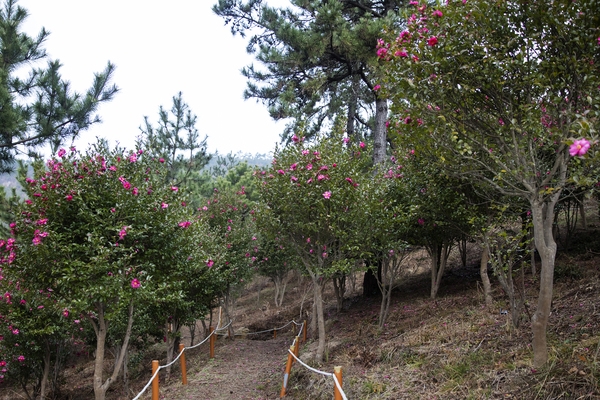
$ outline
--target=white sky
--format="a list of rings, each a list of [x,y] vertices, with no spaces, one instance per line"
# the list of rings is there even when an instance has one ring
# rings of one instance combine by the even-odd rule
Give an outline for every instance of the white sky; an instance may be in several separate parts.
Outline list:
[[[71,81],[74,90],[84,93],[93,82],[93,73],[102,71],[109,60],[116,66],[113,82],[120,88],[113,101],[101,105],[98,112],[103,122],[82,133],[82,138],[75,144],[83,149],[98,136],[131,148],[146,115],[156,126],[159,106],[170,109],[173,96],[182,91],[184,100],[198,117],[197,127],[202,137],[208,135],[208,151],[224,154],[231,152],[267,153],[272,151],[285,124],[271,121],[265,106],[253,99],[244,101],[242,96],[247,82],[240,72],[241,68],[252,63],[254,59],[245,52],[246,40],[232,35],[222,19],[210,10],[216,0],[95,0],[20,0],[17,4],[27,9],[30,14],[24,28],[27,33],[35,37],[42,27],[51,32],[45,47],[51,59],[60,59],[63,78]]]

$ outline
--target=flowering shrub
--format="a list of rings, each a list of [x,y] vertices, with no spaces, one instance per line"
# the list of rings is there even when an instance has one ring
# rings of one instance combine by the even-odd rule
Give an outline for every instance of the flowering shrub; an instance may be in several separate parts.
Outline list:
[[[348,265],[344,262],[348,246],[352,243],[351,236],[358,232],[354,210],[361,209],[362,205],[360,185],[368,179],[370,160],[365,144],[356,145],[342,139],[341,135],[334,133],[331,137],[319,139],[315,144],[300,140],[284,148],[276,150],[271,168],[255,173],[262,199],[277,222],[280,231],[296,250],[305,270],[311,277],[315,285],[317,313],[321,322],[323,318],[320,295],[324,279],[342,271]],[[324,349],[325,332],[319,321],[319,345],[317,357],[322,357]]]
[[[30,317],[14,320],[21,315],[11,314],[10,321],[0,324],[0,328],[10,324],[19,328],[25,336],[48,329],[62,337],[69,331],[60,330],[57,321],[82,319],[94,328],[97,358],[103,359],[108,330],[113,321],[123,319],[130,322],[122,326],[121,332],[113,331],[125,351],[133,322],[133,307],[142,302],[146,306],[169,284],[171,296],[162,298],[163,302],[178,301],[186,282],[185,276],[207,257],[199,243],[208,243],[207,228],[201,221],[194,220],[193,211],[187,207],[184,192],[165,183],[165,168],[153,156],[142,151],[109,150],[101,142],[84,153],[63,150],[45,164],[35,164],[33,177],[26,178],[24,189],[28,198],[19,209],[15,223],[11,225],[13,237],[5,241],[2,254],[4,279],[0,281],[0,288],[11,300],[16,298],[14,290],[20,289],[22,293],[52,292],[52,304],[40,304],[28,311],[40,315],[29,325]],[[110,383],[101,386],[103,371],[96,370],[95,391],[105,393]],[[26,336],[32,340],[29,345],[43,347],[33,336]],[[114,377],[121,365],[121,359],[115,362]],[[14,349],[10,351],[11,359],[18,356]],[[23,364],[35,361],[25,356]]]

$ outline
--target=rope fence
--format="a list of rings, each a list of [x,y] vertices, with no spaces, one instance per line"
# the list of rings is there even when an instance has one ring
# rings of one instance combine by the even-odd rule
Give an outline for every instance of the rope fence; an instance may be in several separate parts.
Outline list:
[[[174,360],[168,364],[161,366],[158,365],[158,361],[154,360],[153,362],[152,369],[153,375],[145,386],[132,400],[138,400],[152,384],[153,387],[152,400],[158,400],[158,382],[157,375],[161,369],[169,367],[179,360],[182,356],[185,357],[184,352],[186,350],[198,347],[207,341],[213,342],[214,338],[218,331],[228,329],[231,322],[224,327],[213,329],[211,326],[211,333],[202,341],[193,346],[185,347],[180,346],[180,352]],[[185,370],[184,358],[182,361],[182,371],[185,383],[187,383],[186,373],[183,373]],[[210,357],[214,358],[214,346],[211,342]]]
[[[297,361],[306,368],[313,372],[323,375],[333,377],[334,383],[334,400],[348,400],[342,388],[342,371],[341,367],[334,367],[334,373],[330,373],[318,370],[307,365],[299,359],[299,346],[301,342],[305,342],[307,338],[307,330],[306,321],[299,323],[294,320],[291,320],[283,326],[266,330],[255,332],[251,332],[235,335],[249,335],[273,332],[275,339],[278,332],[294,323],[294,332],[297,327],[298,331],[294,338],[293,344],[288,351],[288,357],[280,397],[285,397],[287,385],[293,362]],[[223,335],[218,332],[230,329],[231,321],[225,326],[216,328],[210,327],[210,334],[200,342],[192,346],[186,347],[180,343],[179,352],[176,358],[166,365],[160,366],[158,360],[152,360],[152,376],[148,382],[144,387],[132,400],[138,400],[146,391],[152,385],[152,400],[159,400],[159,385],[158,374],[161,369],[169,367],[179,360],[181,364],[182,380],[184,385],[187,385],[185,350],[190,350],[198,347],[209,340],[210,346],[209,357],[214,359],[214,344],[217,335]]]
[[[306,364],[298,356],[299,351],[300,331],[294,340],[294,344],[288,349],[288,359],[283,377],[283,384],[281,388],[280,398],[286,397],[287,385],[292,368],[293,363],[297,361],[301,365],[308,370],[321,375],[333,377],[334,389],[333,394],[334,400],[348,400],[342,388],[342,367],[334,367],[333,373],[329,372],[321,371]],[[301,330],[304,331],[305,326],[303,322]]]

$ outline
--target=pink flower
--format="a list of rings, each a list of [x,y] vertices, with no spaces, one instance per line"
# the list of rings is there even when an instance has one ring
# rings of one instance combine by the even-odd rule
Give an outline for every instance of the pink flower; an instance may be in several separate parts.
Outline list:
[[[64,308],[66,309],[63,309],[62,315],[66,318],[68,318],[69,314],[69,313],[68,309]]]
[[[285,171],[281,169],[280,169],[276,172],[279,173],[281,175],[285,175]]]
[[[408,57],[408,54],[405,49],[401,50],[397,50],[394,54],[396,57],[400,57],[404,58]]]
[[[300,140],[298,136],[294,134],[292,137],[292,141],[295,143],[298,143]]]
[[[439,10],[434,10],[432,14],[435,17],[442,17],[443,15],[443,13]]]
[[[381,59],[385,58],[388,52],[388,49],[383,47],[377,50],[377,56]]]
[[[359,147],[362,149],[364,149],[366,145],[365,144],[365,143],[361,141],[359,144]]]
[[[433,36],[428,39],[427,40],[427,44],[432,47],[436,45],[438,42],[438,40],[436,36]]]
[[[123,226],[119,233],[119,240],[123,240],[127,233],[126,231],[127,227],[125,226]]]
[[[159,162],[162,163],[166,162],[165,161],[164,158],[159,158]]]
[[[323,197],[326,199],[330,199],[331,197],[331,191],[326,191],[323,193]]]
[[[25,357],[23,355],[19,355],[21,356],[17,356],[19,357],[17,358],[19,362],[23,362],[25,361]]]
[[[426,223],[425,222],[423,218],[419,218],[418,220],[418,224],[422,226]]]
[[[137,155],[135,154],[131,154],[129,158],[129,160],[131,163],[135,163],[137,160]]]
[[[135,197],[136,196],[139,194],[139,189],[136,187],[134,187],[132,191],[132,193]]]
[[[58,152],[58,157],[62,157],[61,158],[65,156],[66,152],[67,151],[63,148],[61,148]]]
[[[131,287],[134,289],[140,288],[141,285],[140,281],[136,278],[134,278],[131,282]]]
[[[191,222],[189,221],[183,221],[179,223],[178,226],[183,227],[181,228],[186,228],[190,226],[191,224]]]
[[[382,87],[378,84],[374,86],[373,89],[375,91],[377,91]]]
[[[586,154],[589,149],[590,145],[590,143],[587,139],[583,138],[582,139],[576,140],[574,142],[569,148],[569,152],[571,156],[575,157],[576,156],[582,157]]]
[[[312,170],[313,167],[312,164],[308,163],[310,164],[307,164],[306,169],[308,171]]]
[[[208,268],[209,268],[213,267],[214,263],[215,262],[211,259],[209,259],[206,264]]]
[[[164,209],[168,208],[168,204],[163,202],[161,204],[161,208]]]
[[[177,193],[178,191],[178,187],[176,186],[172,186],[171,189],[173,192]]]

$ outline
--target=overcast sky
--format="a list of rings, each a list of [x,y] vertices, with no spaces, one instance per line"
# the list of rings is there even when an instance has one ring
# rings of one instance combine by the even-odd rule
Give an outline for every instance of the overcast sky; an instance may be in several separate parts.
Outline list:
[[[91,86],[94,72],[102,71],[109,60],[117,66],[113,81],[121,89],[112,102],[101,105],[99,112],[103,122],[85,132],[76,146],[84,147],[98,136],[131,148],[146,115],[155,123],[160,105],[170,108],[173,96],[182,91],[184,100],[198,117],[197,127],[202,136],[208,135],[208,151],[224,154],[230,152],[268,153],[273,149],[285,124],[271,121],[265,106],[253,100],[242,100],[246,82],[239,69],[253,62],[253,58],[245,52],[246,41],[238,36],[233,37],[221,18],[210,10],[216,0],[172,0],[168,1],[146,0],[20,0],[17,4],[27,9],[30,15],[25,24],[25,31],[34,37],[43,26],[51,33],[44,47],[52,59],[59,59],[63,65],[62,76],[71,82],[74,89],[81,93]]]

